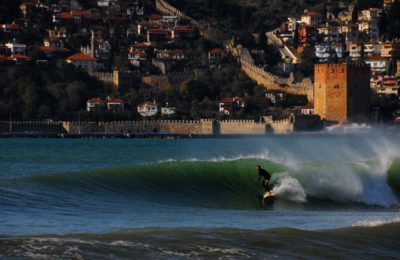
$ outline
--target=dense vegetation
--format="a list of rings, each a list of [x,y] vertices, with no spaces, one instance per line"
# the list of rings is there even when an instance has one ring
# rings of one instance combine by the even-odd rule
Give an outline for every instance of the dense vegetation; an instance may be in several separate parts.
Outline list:
[[[87,99],[96,96],[100,93],[107,93],[112,94],[112,89],[108,87],[101,82],[89,76],[86,72],[76,69],[71,65],[62,62],[59,68],[45,65],[38,67],[31,67],[13,66],[5,68],[1,68],[0,77],[0,118],[7,121],[11,112],[12,119],[21,119],[25,120],[32,119],[46,119],[50,118],[60,120],[74,118],[79,110],[85,107]]]

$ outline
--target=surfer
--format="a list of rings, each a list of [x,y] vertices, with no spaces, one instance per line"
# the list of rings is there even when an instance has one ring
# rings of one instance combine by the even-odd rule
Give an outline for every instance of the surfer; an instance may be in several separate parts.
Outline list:
[[[255,181],[257,182],[263,177],[264,179],[262,183],[262,185],[266,190],[267,192],[270,191],[269,184],[268,186],[271,175],[264,169],[259,165],[256,166],[259,176]]]

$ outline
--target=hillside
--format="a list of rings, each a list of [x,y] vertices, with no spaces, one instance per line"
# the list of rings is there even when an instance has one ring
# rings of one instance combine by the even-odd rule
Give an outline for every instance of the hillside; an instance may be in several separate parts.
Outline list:
[[[289,0],[285,1],[275,0],[269,0],[265,1],[259,0],[185,0],[168,0],[171,4],[177,7],[196,19],[205,21],[206,20],[215,25],[227,28],[227,27],[234,31],[243,32],[257,32],[270,30],[276,27],[289,16],[298,15],[306,9],[310,9],[318,11],[323,11],[325,4],[329,1],[325,0],[321,1],[317,0]]]

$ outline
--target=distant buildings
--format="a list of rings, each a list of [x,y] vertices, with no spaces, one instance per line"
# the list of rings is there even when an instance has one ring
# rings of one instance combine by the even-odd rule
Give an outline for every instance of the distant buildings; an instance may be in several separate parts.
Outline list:
[[[137,109],[138,113],[143,117],[152,117],[158,115],[159,112],[161,112],[161,116],[171,116],[176,114],[176,108],[174,107],[169,106],[168,102],[165,107],[163,107],[159,108],[159,104],[155,102],[145,102],[141,104],[137,107]]]
[[[367,118],[370,108],[370,69],[368,65],[358,64],[350,64],[345,63],[341,64],[315,64],[314,100],[315,114],[319,115],[322,119],[333,121],[344,122],[351,120],[357,120]]]
[[[240,97],[236,97],[232,98],[226,98],[219,102],[219,111],[220,115],[230,115],[234,112],[236,112],[244,109],[246,105],[244,99]]]
[[[108,98],[104,100],[100,98],[93,98],[87,101],[87,105],[86,110],[89,112],[100,111],[107,110],[116,112],[117,111],[123,111],[124,109],[124,103],[121,99],[108,97]]]
[[[157,115],[158,111],[158,107],[156,103],[154,102],[145,102],[141,104],[137,107],[137,109],[138,113],[143,117],[151,117]]]
[[[97,69],[97,63],[96,59],[88,55],[80,53],[78,53],[66,58],[65,62],[72,64],[76,67],[80,67],[84,69],[89,71],[93,71]]]

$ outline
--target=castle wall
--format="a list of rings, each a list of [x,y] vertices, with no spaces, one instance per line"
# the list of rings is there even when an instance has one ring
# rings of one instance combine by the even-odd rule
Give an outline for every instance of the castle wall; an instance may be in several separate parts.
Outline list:
[[[11,133],[40,133],[76,135],[89,135],[110,133],[115,134],[129,134],[134,135],[146,133],[171,133],[193,135],[263,135],[267,133],[267,129],[272,129],[274,134],[283,134],[293,132],[293,120],[289,119],[274,121],[271,118],[264,123],[258,123],[252,120],[228,120],[216,121],[211,119],[191,120],[169,120],[147,121],[125,121],[103,122],[62,122],[40,121],[16,121],[11,123]],[[10,133],[10,124],[7,120],[0,122],[0,134],[6,134]]]
[[[275,134],[279,134],[280,135],[284,134],[288,134],[294,131],[294,116],[291,116],[288,118],[280,120],[272,120],[272,116],[267,116],[263,118],[267,127],[267,131],[271,131]]]
[[[242,71],[246,73],[251,79],[255,80],[258,84],[263,86],[269,90],[275,90],[291,94],[298,95],[303,95],[307,96],[308,100],[312,101],[314,97],[313,92],[313,84],[311,79],[307,78],[300,82],[295,82],[292,73],[289,78],[280,77],[268,72],[254,64],[254,61],[247,49],[240,46],[236,47],[233,46],[232,43],[228,43],[227,48],[233,56],[238,57],[238,58],[242,66],[241,67]]]
[[[47,121],[14,121],[10,124],[11,123],[7,121],[3,121],[1,122],[0,123],[0,133],[4,133],[29,132],[43,132],[62,133],[63,129],[61,123],[57,122]]]
[[[172,120],[150,121],[137,121],[103,122],[80,122],[82,123],[74,122],[64,122],[64,127],[69,134],[99,133],[109,132],[125,134],[141,134],[147,132],[164,132],[184,134],[207,135],[213,134],[213,123],[211,119],[206,119],[202,120]]]
[[[242,134],[253,135],[257,135],[266,134],[266,125],[262,123],[257,123],[253,121],[255,120],[224,120],[219,122],[219,126],[220,134],[223,135],[237,135]]]

